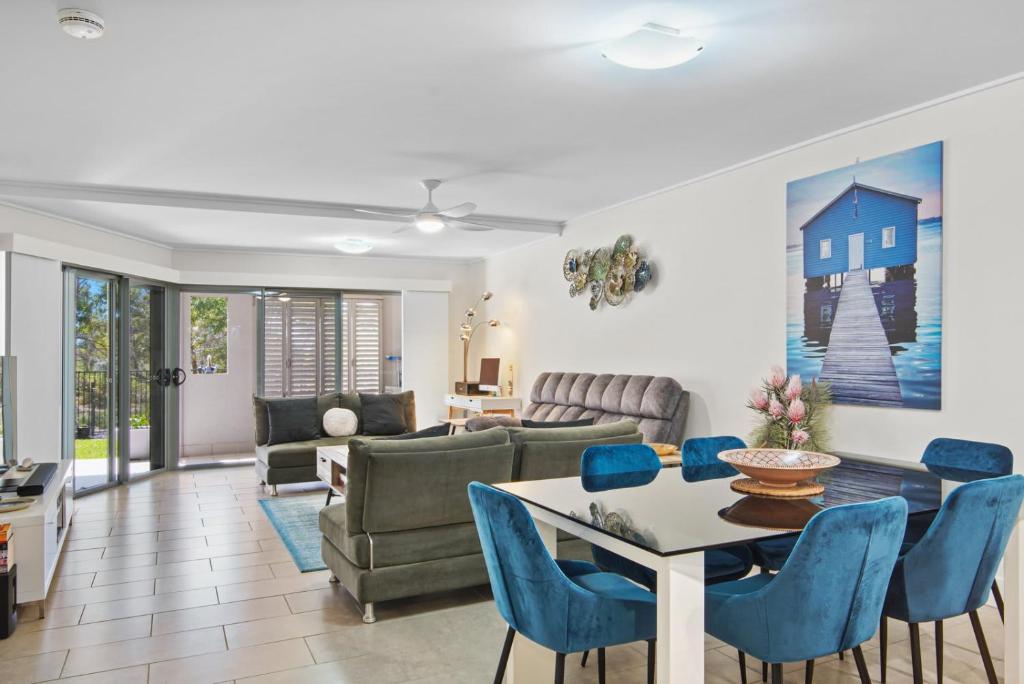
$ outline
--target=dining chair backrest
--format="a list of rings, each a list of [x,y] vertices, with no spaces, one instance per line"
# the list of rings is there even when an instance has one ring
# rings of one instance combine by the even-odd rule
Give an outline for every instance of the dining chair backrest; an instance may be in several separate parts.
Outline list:
[[[736,476],[739,472],[731,465],[718,459],[718,454],[724,451],[735,449],[742,449],[747,446],[742,439],[734,436],[712,436],[708,437],[690,438],[684,442],[682,448],[682,476],[687,482],[692,482]]]
[[[986,472],[995,475],[1010,475],[1013,469],[1013,454],[1008,447],[999,444],[948,438],[936,438],[929,443],[924,452],[921,461],[925,465]]]
[[[510,627],[541,644],[561,643],[567,632],[567,612],[556,608],[567,603],[567,594],[573,591],[573,585],[557,565],[546,548],[525,506],[515,496],[478,482],[471,482],[467,488],[494,598],[499,612]]]
[[[888,601],[900,603],[890,612],[908,617],[911,622],[935,621],[977,610],[987,601],[990,589],[1024,499],[1024,475],[1010,475],[961,484],[949,494],[924,536],[900,559],[895,571],[896,577]]]
[[[871,502],[837,506],[818,513],[808,522],[781,571],[763,589],[767,615],[781,616],[771,627],[772,648],[778,652],[780,661],[805,659],[808,653],[831,654],[852,648],[871,638],[878,626],[890,577],[897,558],[907,519],[907,501],[900,497],[891,497]]]
[[[592,492],[645,485],[653,481],[662,470],[662,463],[653,448],[646,444],[616,444],[612,445],[594,445],[585,449],[580,458],[580,469],[582,485],[586,491]]]

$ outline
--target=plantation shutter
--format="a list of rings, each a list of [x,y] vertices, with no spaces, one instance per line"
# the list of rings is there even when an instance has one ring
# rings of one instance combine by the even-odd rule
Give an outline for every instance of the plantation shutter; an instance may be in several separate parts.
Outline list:
[[[341,338],[341,356],[340,363],[342,374],[341,390],[345,392],[351,392],[350,376],[351,356],[349,337],[349,331],[351,327],[349,323],[349,303],[347,298],[343,297],[342,301]]]
[[[284,303],[274,300],[266,299],[264,313],[264,396],[276,397],[284,395],[285,367]]]
[[[300,298],[296,297],[287,303],[287,333],[288,355],[286,360],[287,366],[287,396],[313,396],[317,394],[318,386],[318,357],[319,353],[317,311],[318,305],[316,298]]]
[[[351,320],[353,381],[354,391],[368,393],[380,393],[382,388],[382,342],[381,321],[382,302],[378,299],[356,299],[349,302],[353,310]]]
[[[295,297],[285,302],[272,298],[266,298],[264,313],[264,396],[313,396],[335,390],[336,384],[335,360],[337,327],[335,312],[335,299],[330,297]]]

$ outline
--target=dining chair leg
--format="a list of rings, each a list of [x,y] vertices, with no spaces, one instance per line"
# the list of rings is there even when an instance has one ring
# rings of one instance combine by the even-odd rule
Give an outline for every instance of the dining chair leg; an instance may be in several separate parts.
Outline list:
[[[563,653],[556,653],[555,669],[554,674],[554,684],[564,684],[564,679],[565,661],[566,655]]]
[[[510,626],[506,634],[493,684],[501,684],[504,677],[513,641],[516,633],[515,629]]]
[[[781,663],[773,663],[771,666],[771,680],[772,684],[783,684],[783,668]]]
[[[1004,604],[1003,597],[997,582],[994,579],[992,586],[992,593],[1001,621],[1005,623],[1004,610]]]
[[[845,652],[843,651],[839,651],[838,656],[838,657],[840,661],[844,661],[845,659]]]
[[[606,652],[605,648],[598,648],[598,676],[599,684],[606,684]]]
[[[586,667],[587,662],[589,654],[589,650],[583,653],[581,660],[581,667]]]
[[[746,657],[744,652],[737,649],[739,662],[740,672],[741,684],[748,684],[747,680],[746,665]]]
[[[943,680],[943,665],[944,661],[943,648],[944,642],[943,621],[939,620],[935,622],[936,661],[937,682],[940,684]]]
[[[648,675],[647,680],[648,684],[655,684],[656,645],[656,639],[647,640],[648,654],[648,662],[647,671]]]
[[[880,681],[885,684],[887,677],[887,649],[888,645],[887,636],[887,618],[883,615],[880,621],[879,630],[880,652]]]
[[[762,682],[768,682],[769,666],[767,662],[762,662]]]
[[[813,680],[814,672],[814,665],[815,661],[812,659],[806,661],[805,670],[805,684],[812,684]]]
[[[923,684],[922,662],[919,625],[916,623],[909,623],[911,647],[913,678],[914,684]]]
[[[861,646],[859,645],[852,649],[858,672],[860,678],[861,684],[871,684],[871,680]]]
[[[985,669],[989,684],[997,684],[997,679],[994,667],[984,634],[979,616],[977,611],[971,611],[969,614]]]

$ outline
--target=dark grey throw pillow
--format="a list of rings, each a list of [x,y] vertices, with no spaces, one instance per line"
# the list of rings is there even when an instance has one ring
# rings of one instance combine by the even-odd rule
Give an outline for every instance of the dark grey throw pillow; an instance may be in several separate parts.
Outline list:
[[[592,426],[594,423],[594,418],[589,418],[563,422],[555,421],[535,421],[527,419],[522,419],[522,427],[527,428],[555,428],[578,427]]]
[[[405,433],[407,428],[406,424],[404,407],[396,395],[377,395],[360,393],[361,413],[361,434],[368,435],[397,435]]]
[[[291,442],[314,440],[320,437],[320,427],[318,419],[317,402],[316,396],[308,398],[294,398],[267,400],[267,406],[269,421],[269,435],[268,444],[272,445]]]
[[[445,436],[449,435],[449,425],[445,424],[439,424],[414,432],[402,434],[390,437],[391,440],[412,440],[422,438]]]

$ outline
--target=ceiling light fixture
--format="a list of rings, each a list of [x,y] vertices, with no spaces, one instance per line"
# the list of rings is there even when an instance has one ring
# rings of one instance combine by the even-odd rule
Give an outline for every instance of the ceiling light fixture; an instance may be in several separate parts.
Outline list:
[[[430,234],[437,233],[444,229],[446,225],[443,218],[437,214],[422,212],[416,215],[414,222],[417,228],[422,232]]]
[[[291,297],[289,296],[287,292],[282,292],[277,296],[278,301],[283,302],[287,302],[291,301]]]
[[[64,32],[76,38],[85,39],[95,39],[102,36],[105,28],[104,20],[98,14],[85,10],[73,8],[63,8],[57,12],[58,23]]]
[[[638,30],[627,35],[604,44],[601,55],[617,64],[630,68],[650,70],[669,68],[686,62],[698,56],[704,48],[703,43],[695,37],[682,35],[678,29],[653,23],[646,23]]]
[[[372,250],[374,246],[373,241],[363,238],[346,238],[334,244],[335,249],[348,254],[364,254]]]

